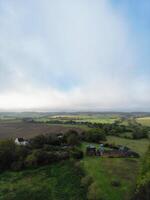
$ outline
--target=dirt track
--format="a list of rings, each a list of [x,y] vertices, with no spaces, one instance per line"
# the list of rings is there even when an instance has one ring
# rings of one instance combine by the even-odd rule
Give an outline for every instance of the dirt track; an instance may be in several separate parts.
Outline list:
[[[79,128],[72,128],[59,125],[50,125],[39,123],[28,123],[24,122],[14,123],[8,123],[4,122],[6,123],[0,123],[0,139],[9,138],[14,138],[19,137],[30,138],[40,134],[57,133],[63,133],[69,130],[70,129],[75,129],[80,132],[82,130]]]

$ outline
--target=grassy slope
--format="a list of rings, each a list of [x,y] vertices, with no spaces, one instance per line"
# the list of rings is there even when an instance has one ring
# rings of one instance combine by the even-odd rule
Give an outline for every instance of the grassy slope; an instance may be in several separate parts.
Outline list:
[[[36,200],[84,200],[86,191],[81,187],[80,186],[80,178],[77,171],[75,169],[71,163],[67,162],[66,162],[62,164],[54,164],[50,166],[42,167],[37,169],[29,170],[18,172],[6,172],[1,174],[0,177],[0,200]]]
[[[139,167],[139,161],[138,159],[118,158],[110,158],[90,157],[85,157],[81,162],[88,175],[90,175],[96,183],[98,187],[98,194],[103,197],[104,200],[128,200],[131,196],[133,190],[135,186],[136,180],[137,175]],[[113,142],[117,144],[120,144],[127,145],[138,152],[142,155],[146,150],[149,144],[148,140],[138,140],[134,141],[132,140],[115,137],[108,137],[108,142]],[[120,187],[113,187],[110,183],[114,180],[118,180],[122,183]],[[84,151],[86,147],[84,143],[82,147]]]

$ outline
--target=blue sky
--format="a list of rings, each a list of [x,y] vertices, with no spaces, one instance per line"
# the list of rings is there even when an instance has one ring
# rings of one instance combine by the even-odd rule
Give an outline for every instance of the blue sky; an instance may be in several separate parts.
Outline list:
[[[5,111],[79,111],[150,111],[150,59],[149,55],[150,39],[150,2],[147,0],[92,0],[62,0],[20,0],[0,0],[0,110]]]

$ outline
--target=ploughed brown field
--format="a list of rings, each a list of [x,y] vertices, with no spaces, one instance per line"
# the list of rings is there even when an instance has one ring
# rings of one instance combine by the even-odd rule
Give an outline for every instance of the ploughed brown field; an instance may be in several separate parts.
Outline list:
[[[36,123],[18,122],[0,122],[0,139],[11,138],[22,137],[26,138],[30,138],[40,134],[63,133],[64,133],[71,129],[71,130],[74,129],[80,132],[83,131],[79,128],[72,128],[59,125],[51,125],[40,123]]]

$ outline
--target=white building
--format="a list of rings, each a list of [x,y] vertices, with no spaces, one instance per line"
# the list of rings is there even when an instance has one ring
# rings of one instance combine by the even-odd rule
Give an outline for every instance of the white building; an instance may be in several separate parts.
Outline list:
[[[19,145],[23,145],[24,146],[28,144],[28,141],[23,139],[24,138],[16,138],[15,141],[16,144]]]

